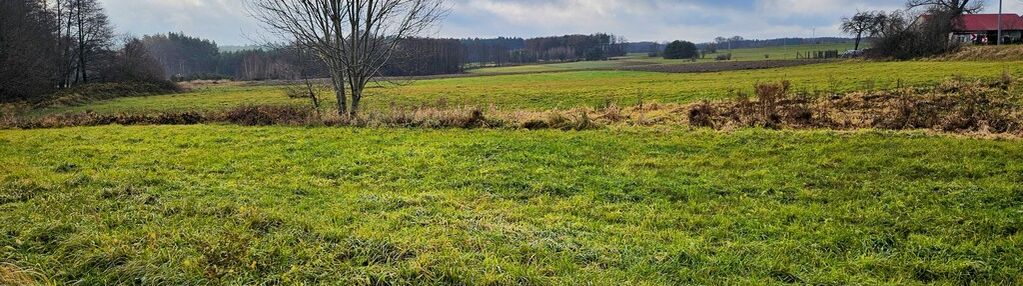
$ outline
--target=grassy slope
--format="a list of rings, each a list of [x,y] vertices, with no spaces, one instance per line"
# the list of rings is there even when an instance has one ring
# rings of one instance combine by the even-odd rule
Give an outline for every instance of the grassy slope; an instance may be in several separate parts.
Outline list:
[[[926,136],[914,133],[862,133],[743,131],[732,133],[638,129],[577,132],[484,131],[203,126],[143,127],[105,127],[0,132],[0,221],[4,222],[0,239],[0,260],[39,271],[61,282],[81,279],[84,284],[139,282],[174,284],[278,282],[351,280],[354,284],[379,282],[541,284],[679,284],[758,284],[782,281],[833,284],[907,284],[917,282],[1002,284],[1023,283],[1023,248],[1019,247],[1023,214],[1023,143],[1008,141]]]
[[[544,109],[594,106],[610,101],[623,105],[634,105],[642,97],[644,101],[683,103],[699,100],[725,98],[737,90],[750,92],[756,82],[791,80],[795,89],[809,91],[845,91],[893,87],[899,82],[908,85],[934,84],[957,74],[972,78],[995,78],[1006,70],[1015,75],[1023,74],[1023,62],[865,62],[853,61],[775,69],[687,74],[676,74],[618,71],[594,71],[478,77],[426,80],[399,87],[378,87],[369,89],[364,106],[371,109],[385,109],[392,103],[403,106],[435,105],[440,101],[453,105],[495,105],[502,108]],[[97,112],[216,109],[247,104],[308,104],[307,100],[287,98],[277,87],[229,87],[176,95],[126,98],[100,102],[86,106],[40,110],[39,114],[93,110]]]

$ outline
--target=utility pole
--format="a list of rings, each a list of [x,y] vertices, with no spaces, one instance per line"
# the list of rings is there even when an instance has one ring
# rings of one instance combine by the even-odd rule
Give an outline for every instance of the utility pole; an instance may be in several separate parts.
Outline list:
[[[997,19],[998,23],[997,44],[998,45],[1002,45],[1002,12],[1003,14],[1002,5],[1003,0],[999,0],[999,10]]]

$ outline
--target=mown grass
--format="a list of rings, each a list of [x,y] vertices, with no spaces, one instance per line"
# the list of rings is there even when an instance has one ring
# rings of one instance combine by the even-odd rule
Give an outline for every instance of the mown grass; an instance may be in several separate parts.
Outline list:
[[[1017,140],[990,140],[868,131],[852,133],[745,130],[730,133],[702,130],[629,129],[576,132],[546,131],[487,131],[206,126],[106,127],[0,132],[0,260],[62,283],[99,284],[448,284],[493,285],[552,284],[638,285],[677,284],[1015,284],[1023,283],[1023,231],[1023,144]]]
[[[953,77],[994,79],[1006,72],[1017,76],[1023,74],[1023,62],[877,62],[847,61],[785,68],[707,73],[676,74],[624,71],[591,71],[454,78],[417,81],[407,85],[383,85],[370,88],[364,100],[364,108],[381,110],[396,106],[430,106],[437,107],[466,105],[493,106],[504,109],[520,109],[543,110],[599,106],[610,102],[622,106],[630,106],[644,102],[679,103],[728,98],[738,92],[751,93],[755,83],[790,80],[797,92],[816,93],[841,92],[890,88],[900,85],[933,85]],[[80,106],[50,108],[34,111],[36,115],[93,110],[98,113],[215,110],[244,105],[307,105],[309,100],[288,98],[280,87],[256,86],[230,86],[204,89],[195,92],[163,96],[122,98]],[[325,106],[330,106],[333,97],[325,94]]]
[[[469,73],[478,74],[509,74],[547,72],[589,70],[594,69],[610,69],[623,67],[662,64],[682,64],[691,63],[691,60],[668,59],[661,57],[650,57],[646,54],[630,54],[626,56],[607,61],[584,61],[564,63],[544,64],[536,64],[513,66],[480,68],[468,70]],[[772,47],[735,49],[731,51],[733,61],[749,61],[797,59],[797,53],[837,50],[841,52],[853,49],[854,43],[840,43],[838,44],[819,44],[776,46]],[[725,45],[714,54],[709,54],[704,58],[696,60],[698,62],[714,62],[717,55],[730,53]]]

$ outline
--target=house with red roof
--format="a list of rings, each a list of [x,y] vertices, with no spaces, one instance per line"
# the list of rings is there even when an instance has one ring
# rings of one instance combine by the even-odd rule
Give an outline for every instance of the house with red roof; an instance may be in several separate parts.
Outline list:
[[[951,36],[953,41],[972,44],[996,44],[998,35],[998,14],[969,14],[961,16],[959,21],[954,25],[954,30]],[[1023,40],[1023,17],[1016,14],[1001,14],[1001,23],[1003,43],[1021,43]]]

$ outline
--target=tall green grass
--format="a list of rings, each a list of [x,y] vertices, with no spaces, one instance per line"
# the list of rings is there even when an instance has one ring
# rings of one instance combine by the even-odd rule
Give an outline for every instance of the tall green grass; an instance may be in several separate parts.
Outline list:
[[[572,284],[619,285],[738,284],[1023,284],[1023,231],[1023,144],[1017,140],[991,140],[883,132],[807,132],[632,129],[576,132],[546,131],[492,131],[204,126],[99,127],[0,132],[0,259],[62,283],[99,284],[467,284],[471,285]]]

